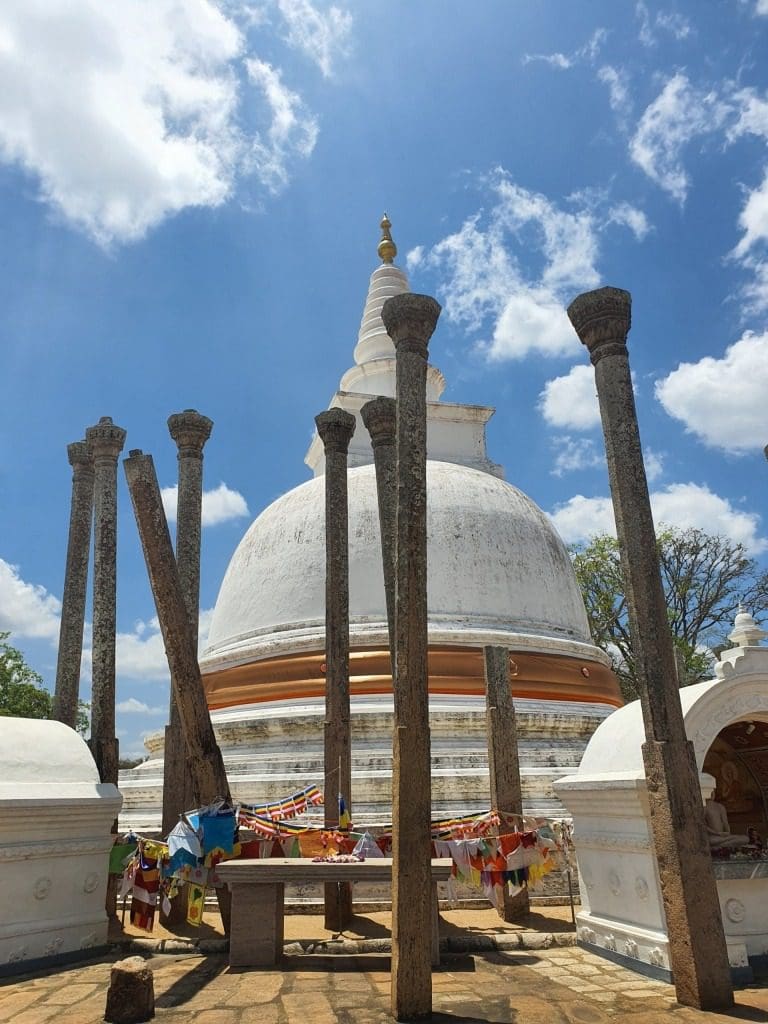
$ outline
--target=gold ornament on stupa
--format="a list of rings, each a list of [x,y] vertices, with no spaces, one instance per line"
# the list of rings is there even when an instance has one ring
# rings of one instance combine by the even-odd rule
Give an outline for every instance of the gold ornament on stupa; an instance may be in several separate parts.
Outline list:
[[[397,248],[392,238],[390,230],[391,223],[385,212],[379,226],[382,228],[382,237],[378,245],[377,251],[379,256],[383,263],[388,264],[392,264],[397,252]]]

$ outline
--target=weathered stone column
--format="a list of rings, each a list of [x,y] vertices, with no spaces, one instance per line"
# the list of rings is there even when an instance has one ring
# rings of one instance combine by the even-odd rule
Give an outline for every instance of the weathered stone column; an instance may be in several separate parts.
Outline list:
[[[221,797],[232,802],[223,760],[210,719],[194,639],[152,458],[137,449],[123,462],[161,630],[180,721],[194,805],[199,807]],[[225,930],[229,934],[231,901],[228,888],[221,886],[215,890]]]
[[[93,455],[95,474],[94,501],[94,564],[92,666],[91,731],[90,745],[102,782],[118,784],[118,743],[115,733],[115,652],[116,630],[116,542],[117,520],[117,459],[123,447],[127,431],[115,425],[110,417],[102,417],[98,424],[86,429],[86,441]]]
[[[505,818],[504,813],[522,816],[522,796],[515,712],[510,683],[509,652],[505,646],[485,646],[483,650],[485,671],[490,793],[491,805],[500,815],[499,836],[515,831],[514,823]],[[503,920],[510,922],[529,912],[529,896],[527,888],[511,897],[505,884],[504,891]]]
[[[653,835],[668,930],[671,966],[679,1002],[709,1011],[732,1006],[733,994],[718,898],[705,831],[701,792],[692,744],[687,740],[676,677],[674,654],[657,556],[656,539],[643,460],[626,344],[630,324],[631,296],[624,290],[607,287],[578,296],[568,308],[568,314],[593,363],[601,413],[609,475],[646,736],[643,752]]]
[[[203,448],[211,433],[213,421],[194,410],[186,410],[168,417],[168,426],[171,436],[178,446],[178,475],[176,533],[176,563],[196,651],[198,641],[202,497],[203,485]],[[162,828],[164,836],[177,824],[180,814],[192,807],[193,801],[173,683],[170,694],[169,723],[165,730]]]
[[[430,911],[431,777],[428,692],[426,477],[426,383],[428,344],[442,308],[432,297],[406,293],[388,299],[382,309],[382,320],[396,348],[397,438],[397,538],[396,545],[393,781],[392,975],[391,1014],[400,1021],[431,1014],[431,924]]]
[[[392,670],[394,678],[394,605],[397,492],[396,419],[396,403],[394,399],[382,396],[367,402],[361,409],[361,417],[370,436],[374,459],[376,477],[386,606]]]
[[[73,469],[70,521],[60,627],[53,718],[76,729],[79,700],[79,691],[91,532],[93,516],[94,468],[92,456],[85,441],[78,441],[67,446],[69,462]]]
[[[335,408],[322,412],[314,419],[325,450],[326,612],[326,653],[324,751],[325,793],[324,818],[327,830],[339,827],[338,795],[343,797],[346,809],[351,816],[351,736],[349,680],[349,577],[347,464],[349,444],[355,429],[355,417],[343,409]],[[352,915],[352,886],[348,883],[325,883],[325,928],[340,932],[350,923]]]

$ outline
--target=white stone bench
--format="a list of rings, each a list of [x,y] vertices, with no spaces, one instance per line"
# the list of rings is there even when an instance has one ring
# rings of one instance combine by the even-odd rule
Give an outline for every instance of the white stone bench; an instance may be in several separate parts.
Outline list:
[[[217,866],[217,873],[232,891],[232,907],[229,966],[271,966],[277,963],[282,954],[284,935],[284,883],[319,882],[391,882],[393,861],[389,858],[374,858],[356,863],[316,862],[309,858],[266,858],[228,861]],[[448,858],[431,860],[432,883],[431,888],[432,914],[431,943],[433,964],[439,964],[438,906],[437,882],[447,880],[451,874],[452,860]]]

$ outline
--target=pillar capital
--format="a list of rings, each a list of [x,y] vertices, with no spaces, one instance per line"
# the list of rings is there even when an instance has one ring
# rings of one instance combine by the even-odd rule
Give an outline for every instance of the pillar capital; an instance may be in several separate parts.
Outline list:
[[[89,471],[93,473],[93,456],[89,444],[84,440],[70,443],[67,447],[68,460],[75,472]]]
[[[179,448],[179,454],[190,455],[202,455],[202,450],[212,431],[213,421],[191,408],[179,413],[172,414],[167,421],[169,432]]]
[[[396,438],[396,400],[389,397],[380,396],[366,403],[361,409],[361,417],[370,437],[372,446],[374,449],[381,445],[394,445]]]
[[[428,342],[434,330],[441,311],[441,305],[432,297],[407,292],[394,296],[386,300],[381,311],[381,317],[388,333],[394,344],[396,351],[400,348],[411,348],[426,357]]]
[[[86,442],[90,449],[95,461],[106,460],[116,460],[122,450],[126,436],[126,430],[114,425],[111,417],[102,417],[96,425],[86,428]]]
[[[568,307],[567,313],[572,324],[581,341],[589,350],[591,362],[595,364],[605,356],[626,353],[626,337],[631,326],[631,296],[628,291],[613,287],[604,287],[577,296]]]
[[[326,452],[333,451],[347,454],[349,444],[355,430],[355,416],[341,408],[333,408],[316,415],[315,421],[319,435],[324,444]]]

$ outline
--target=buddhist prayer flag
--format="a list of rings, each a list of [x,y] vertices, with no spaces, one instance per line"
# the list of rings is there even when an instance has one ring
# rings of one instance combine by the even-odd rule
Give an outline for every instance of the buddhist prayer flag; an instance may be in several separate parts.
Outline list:
[[[351,819],[346,807],[344,799],[341,793],[339,793],[338,800],[339,816],[338,814],[339,822],[338,827],[340,831],[348,831],[351,824]]]

